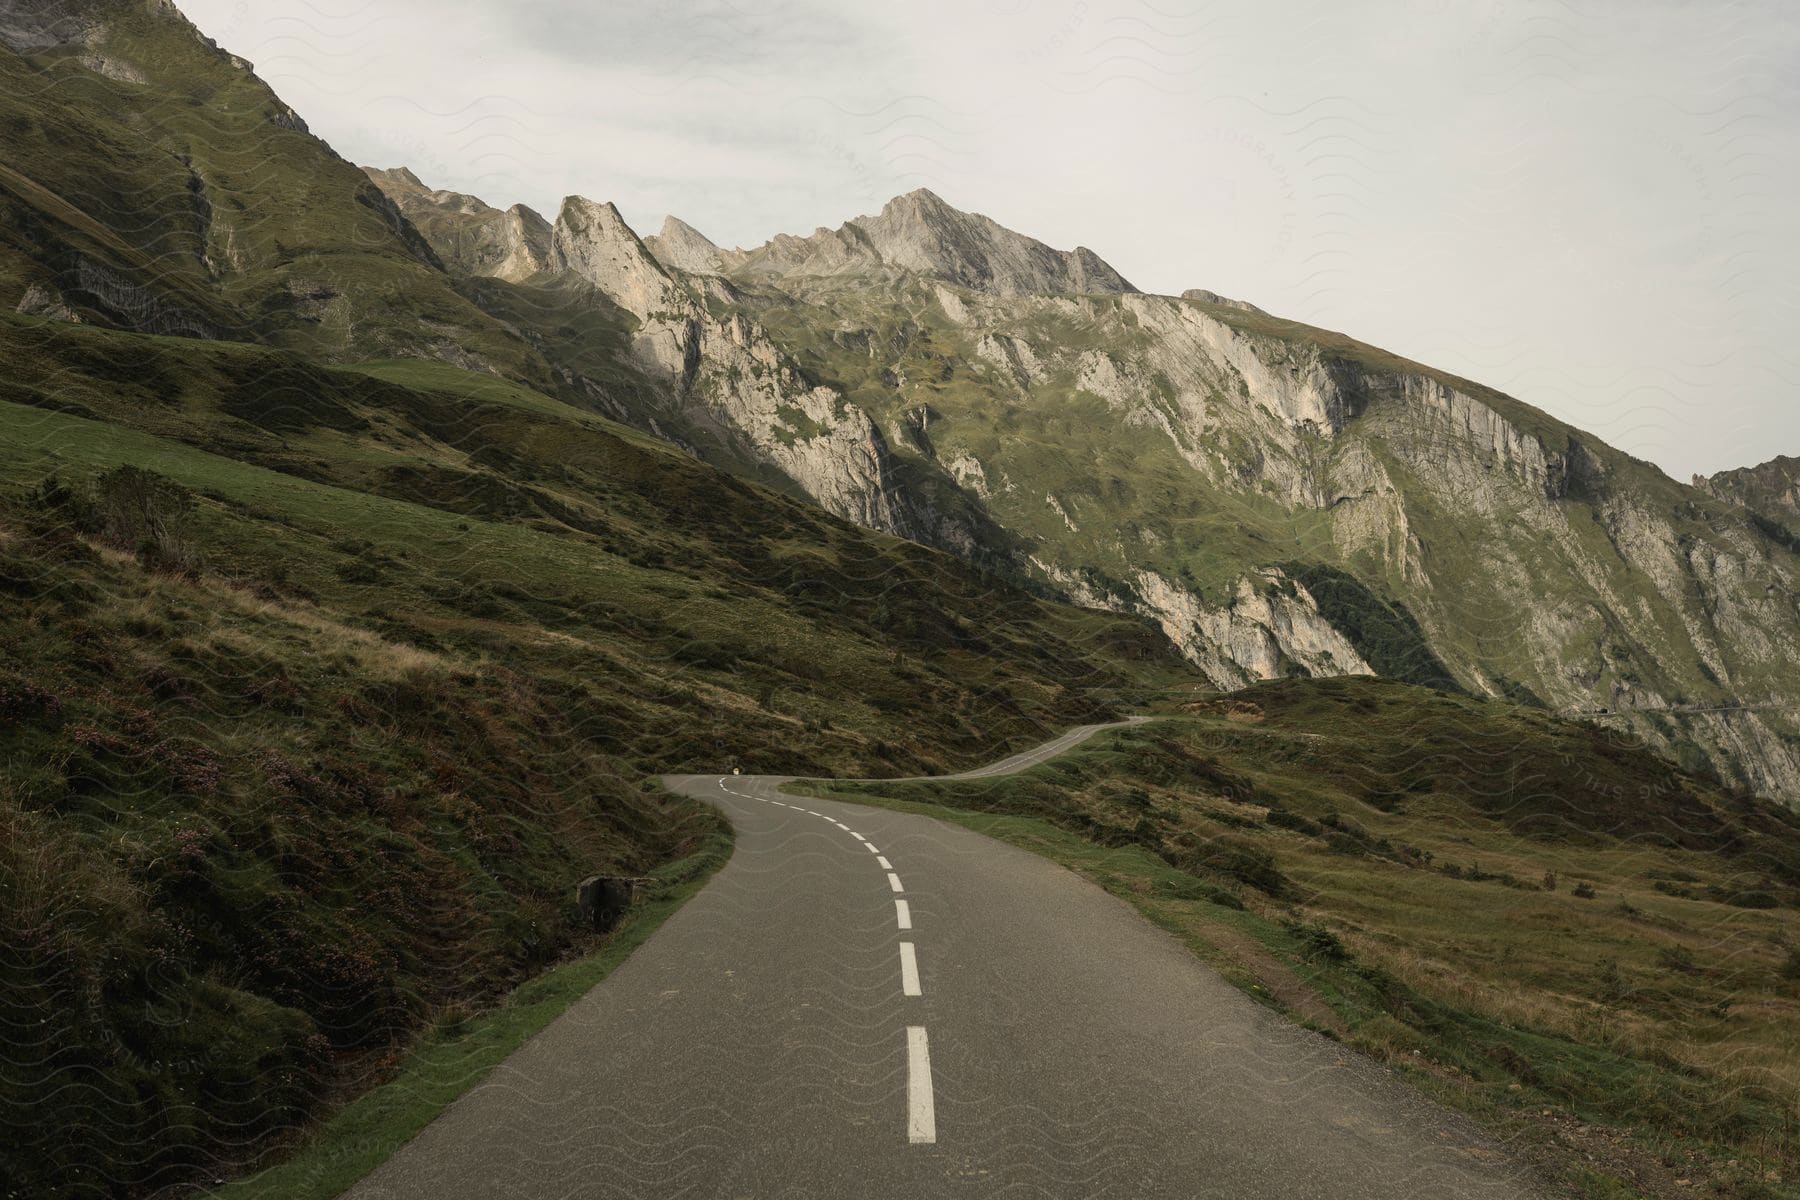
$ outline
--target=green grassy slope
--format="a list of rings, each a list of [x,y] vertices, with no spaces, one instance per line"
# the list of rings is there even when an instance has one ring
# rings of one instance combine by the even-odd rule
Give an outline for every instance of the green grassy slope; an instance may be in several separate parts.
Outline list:
[[[1127,898],[1254,996],[1389,1063],[1538,1155],[1580,1196],[1789,1196],[1800,1168],[1800,1057],[1791,1034],[1800,1017],[1800,819],[1768,803],[1724,791],[1599,728],[1559,721],[1539,711],[1363,678],[1266,683],[1106,739],[1019,777],[937,784],[815,785],[842,794],[916,804],[1057,858]]]
[[[594,870],[636,876],[694,847],[713,823],[643,792],[629,766],[592,749],[591,733],[613,715],[596,696],[473,657],[423,650],[337,620],[330,610],[210,574],[189,580],[148,573],[128,556],[91,544],[51,512],[19,505],[16,490],[0,511],[0,646],[0,1022],[7,1028],[8,1062],[0,1077],[0,1126],[8,1130],[0,1171],[22,1195],[106,1195],[143,1189],[248,1153],[266,1138],[290,1131],[338,1092],[381,1077],[391,1051],[417,1029],[483,1003],[583,943],[566,896],[574,880]]]
[[[505,382],[416,361],[339,370],[259,347],[117,333],[7,316],[0,319],[0,350],[13,365],[0,388],[0,719],[0,1019],[17,1049],[0,1088],[6,1176],[33,1195],[111,1195],[254,1159],[339,1100],[384,1077],[417,1031],[482,1006],[509,985],[587,944],[571,912],[571,884],[592,870],[641,875],[692,851],[715,828],[707,816],[639,788],[648,772],[718,768],[858,774],[927,771],[973,762],[1192,679],[1142,624],[1041,602],[921,547],[864,531],[715,471],[639,433]],[[123,463],[147,468],[192,506],[167,538],[123,529],[106,484]]]
[[[87,48],[73,43],[22,56],[0,45],[0,121],[8,150],[0,170],[0,301],[10,310],[30,284],[48,285],[89,320],[148,331],[260,340],[333,357],[385,355],[451,356],[543,382],[549,377],[529,348],[459,295],[428,247],[364,174],[310,134],[262,82],[224,51],[208,46],[180,15],[161,6],[112,0],[80,0],[78,18],[105,31],[95,52],[113,63],[110,75],[90,68]]]
[[[686,657],[684,673],[710,681],[722,738],[757,768],[861,766],[928,767],[1087,713],[1132,681],[1124,654],[1159,671],[1180,670],[1144,624],[1050,605],[976,575],[943,554],[857,528],[709,468],[642,434],[501,381],[431,364],[400,363],[347,372],[248,347],[113,334],[9,317],[0,321],[0,341],[18,367],[0,387],[0,399],[37,407],[17,412],[14,477],[23,485],[55,470],[94,472],[110,460],[155,462],[158,470],[229,505],[231,572],[260,576],[275,567],[321,601],[389,613],[436,610],[430,644],[463,637],[480,648],[479,621],[523,618],[564,631],[533,648],[534,662],[562,662],[586,652],[629,693],[660,672],[629,653]],[[651,725],[633,742],[647,764],[673,768],[699,754]],[[884,713],[923,694],[942,700],[912,715],[913,737],[874,752],[872,731],[895,725]],[[1032,713],[980,699],[988,688],[1032,690],[1041,698]],[[176,373],[175,395],[158,397],[157,362]],[[358,560],[341,570],[319,556],[326,550]],[[279,517],[283,547],[259,523]],[[843,628],[845,640],[819,637],[820,627]]]

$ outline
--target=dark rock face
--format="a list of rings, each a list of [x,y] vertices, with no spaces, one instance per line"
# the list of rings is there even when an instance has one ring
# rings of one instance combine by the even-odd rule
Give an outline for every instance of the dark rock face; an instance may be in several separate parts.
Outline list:
[[[590,923],[596,932],[606,932],[616,926],[633,901],[637,881],[625,878],[596,875],[582,880],[577,886],[577,903],[584,919]]]

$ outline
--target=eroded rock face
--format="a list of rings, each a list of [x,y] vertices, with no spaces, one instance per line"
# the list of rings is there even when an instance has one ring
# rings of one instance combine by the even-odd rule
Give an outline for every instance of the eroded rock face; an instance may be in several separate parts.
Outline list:
[[[1229,604],[1218,607],[1152,571],[1135,571],[1128,595],[1097,591],[1076,572],[1036,558],[1032,564],[1081,605],[1152,616],[1172,642],[1221,689],[1235,689],[1259,681],[1295,676],[1326,676],[1375,673],[1344,635],[1329,623],[1306,588],[1275,569],[1241,577]]]
[[[1757,466],[1719,472],[1710,477],[1694,476],[1693,485],[1723,499],[1729,499],[1785,523],[1800,519],[1800,457],[1779,456]]]
[[[520,204],[502,212],[467,194],[430,189],[405,167],[388,170],[365,168],[365,172],[400,214],[425,235],[436,255],[448,268],[464,274],[521,282],[551,268],[552,228],[539,214]]]
[[[19,54],[31,54],[61,46],[94,46],[104,41],[108,14],[105,4],[80,0],[8,0],[0,9],[0,42]]]
[[[719,317],[703,301],[731,302],[736,293],[714,273],[730,255],[673,217],[652,240],[640,240],[613,204],[569,196],[552,226],[521,205],[503,213],[473,197],[428,188],[407,170],[369,171],[370,176],[459,271],[513,281],[573,280],[591,288],[636,321],[627,338],[631,363],[660,388],[660,404],[648,411],[608,404],[609,409],[662,435],[659,417],[704,431],[715,445],[735,457],[778,469],[829,512],[866,526],[975,552],[974,535],[964,524],[898,484],[892,454],[876,420],[835,390],[805,378],[759,324],[742,313]]]
[[[1139,571],[1133,576],[1144,610],[1157,617],[1168,636],[1221,687],[1234,688],[1252,682],[1293,675],[1322,676],[1375,673],[1347,639],[1324,618],[1309,591],[1276,569],[1240,579],[1230,605],[1210,608],[1197,597],[1152,571]]]
[[[644,243],[663,266],[697,276],[719,276],[726,267],[725,256],[721,249],[693,227],[671,215],[666,218],[658,234],[645,238]]]
[[[81,323],[81,317],[65,303],[63,296],[53,286],[42,283],[34,283],[27,288],[16,306],[15,311],[23,315],[40,317],[72,323]]]
[[[893,483],[893,460],[879,427],[861,408],[847,403],[831,388],[811,384],[789,365],[761,327],[739,316],[719,321],[691,300],[683,310],[644,322],[633,346],[640,362],[671,389],[671,402],[687,419],[701,423],[739,454],[778,468],[829,512],[872,528],[914,536],[924,533],[904,493]]]
[[[1529,693],[1562,712],[1608,711],[1659,748],[1771,795],[1800,798],[1800,752],[1791,719],[1761,706],[1771,699],[1799,699],[1790,663],[1800,655],[1794,557],[1743,521],[1690,510],[1693,492],[1509,399],[1329,335],[1284,334],[1246,309],[1161,297],[992,297],[966,292],[939,307],[961,335],[953,348],[934,338],[935,353],[965,363],[992,393],[1034,412],[1098,402],[1111,416],[1093,432],[1175,458],[1192,475],[1163,501],[1228,514],[1239,508],[1265,528],[1306,530],[1304,543],[1245,542],[1243,566],[1271,567],[1291,555],[1345,565],[1409,608],[1431,648],[1471,690],[1497,696]],[[984,427],[973,444],[957,438],[971,414],[947,410],[934,435],[937,463],[1004,526],[1032,530],[1031,569],[1077,600],[1146,612],[1222,686],[1287,673],[1353,673],[1369,666],[1309,599],[1264,589],[1256,572],[1241,575],[1231,604],[1210,603],[1173,581],[1181,542],[1157,531],[1157,508],[1110,503],[1096,486],[1113,469],[1080,439],[1063,442],[1055,460]],[[1013,499],[997,481],[1030,477],[1035,503]],[[1101,593],[1083,581],[1099,566],[1119,584]],[[892,368],[901,404],[914,403],[904,367]],[[1688,713],[1709,698],[1730,711]]]
[[[1181,295],[1184,299],[1233,308],[1250,313],[1263,314],[1264,310],[1246,301],[1224,297],[1210,290],[1194,288],[1183,291]]]
[[[692,301],[671,279],[611,203],[598,203],[576,195],[565,199],[552,231],[551,258],[553,269],[575,275],[596,287],[622,308],[640,318],[681,313]]]

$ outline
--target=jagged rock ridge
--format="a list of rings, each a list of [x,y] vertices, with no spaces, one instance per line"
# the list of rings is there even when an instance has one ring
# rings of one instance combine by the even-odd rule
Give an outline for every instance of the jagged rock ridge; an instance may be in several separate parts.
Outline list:
[[[973,533],[959,521],[896,483],[894,459],[880,426],[838,392],[804,377],[759,323],[739,311],[720,318],[704,302],[708,294],[729,300],[730,288],[715,276],[729,258],[696,230],[672,217],[651,239],[640,239],[612,203],[566,197],[553,225],[522,205],[502,212],[471,196],[429,188],[404,168],[367,171],[457,270],[473,275],[549,287],[583,285],[630,318],[625,357],[658,389],[661,400],[647,409],[632,409],[603,394],[599,401],[614,414],[662,434],[671,424],[694,430],[733,460],[771,467],[830,512],[863,525],[913,538],[973,550]],[[675,263],[689,263],[695,272],[664,265],[653,248]]]
[[[552,228],[540,215],[520,204],[500,211],[469,195],[429,189],[409,170],[403,167],[389,170],[366,169],[367,174],[412,224],[424,231],[443,262],[461,272],[518,282],[550,269]]]
[[[1694,486],[1720,498],[1736,501],[1774,520],[1791,523],[1800,522],[1800,457],[1778,456],[1757,466],[1721,471],[1709,477],[1695,476],[1692,481]]]
[[[782,234],[762,247],[749,251],[738,270],[749,276],[834,275],[884,268],[936,277],[966,288],[993,295],[1127,293],[1137,289],[1085,246],[1064,252],[1007,229],[987,217],[955,210],[930,190],[920,189],[890,200],[877,215],[856,218],[835,230],[820,229],[805,239]]]

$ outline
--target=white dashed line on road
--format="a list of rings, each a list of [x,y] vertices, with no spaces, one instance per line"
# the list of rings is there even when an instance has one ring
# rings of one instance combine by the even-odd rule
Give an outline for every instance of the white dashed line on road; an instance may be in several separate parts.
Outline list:
[[[906,1030],[908,1054],[908,1141],[912,1144],[936,1144],[935,1107],[926,1028],[922,1026],[908,1026]],[[825,814],[781,801],[736,791],[721,778],[718,783],[721,790],[741,798],[776,805],[822,819],[849,833],[876,857],[878,866],[884,870],[891,890],[897,897],[905,889],[891,862],[863,835],[842,822]],[[923,996],[915,942],[899,942],[902,990],[904,997]],[[896,927],[902,931],[912,931],[913,925],[909,902],[903,898],[895,898]]]
[[[913,942],[901,942],[899,946],[902,978],[903,995],[911,997],[922,995],[915,947]]]
[[[908,1139],[912,1144],[930,1144],[936,1141],[935,1117],[928,1045],[926,1029],[921,1026],[909,1026],[907,1030],[908,1058]]]

